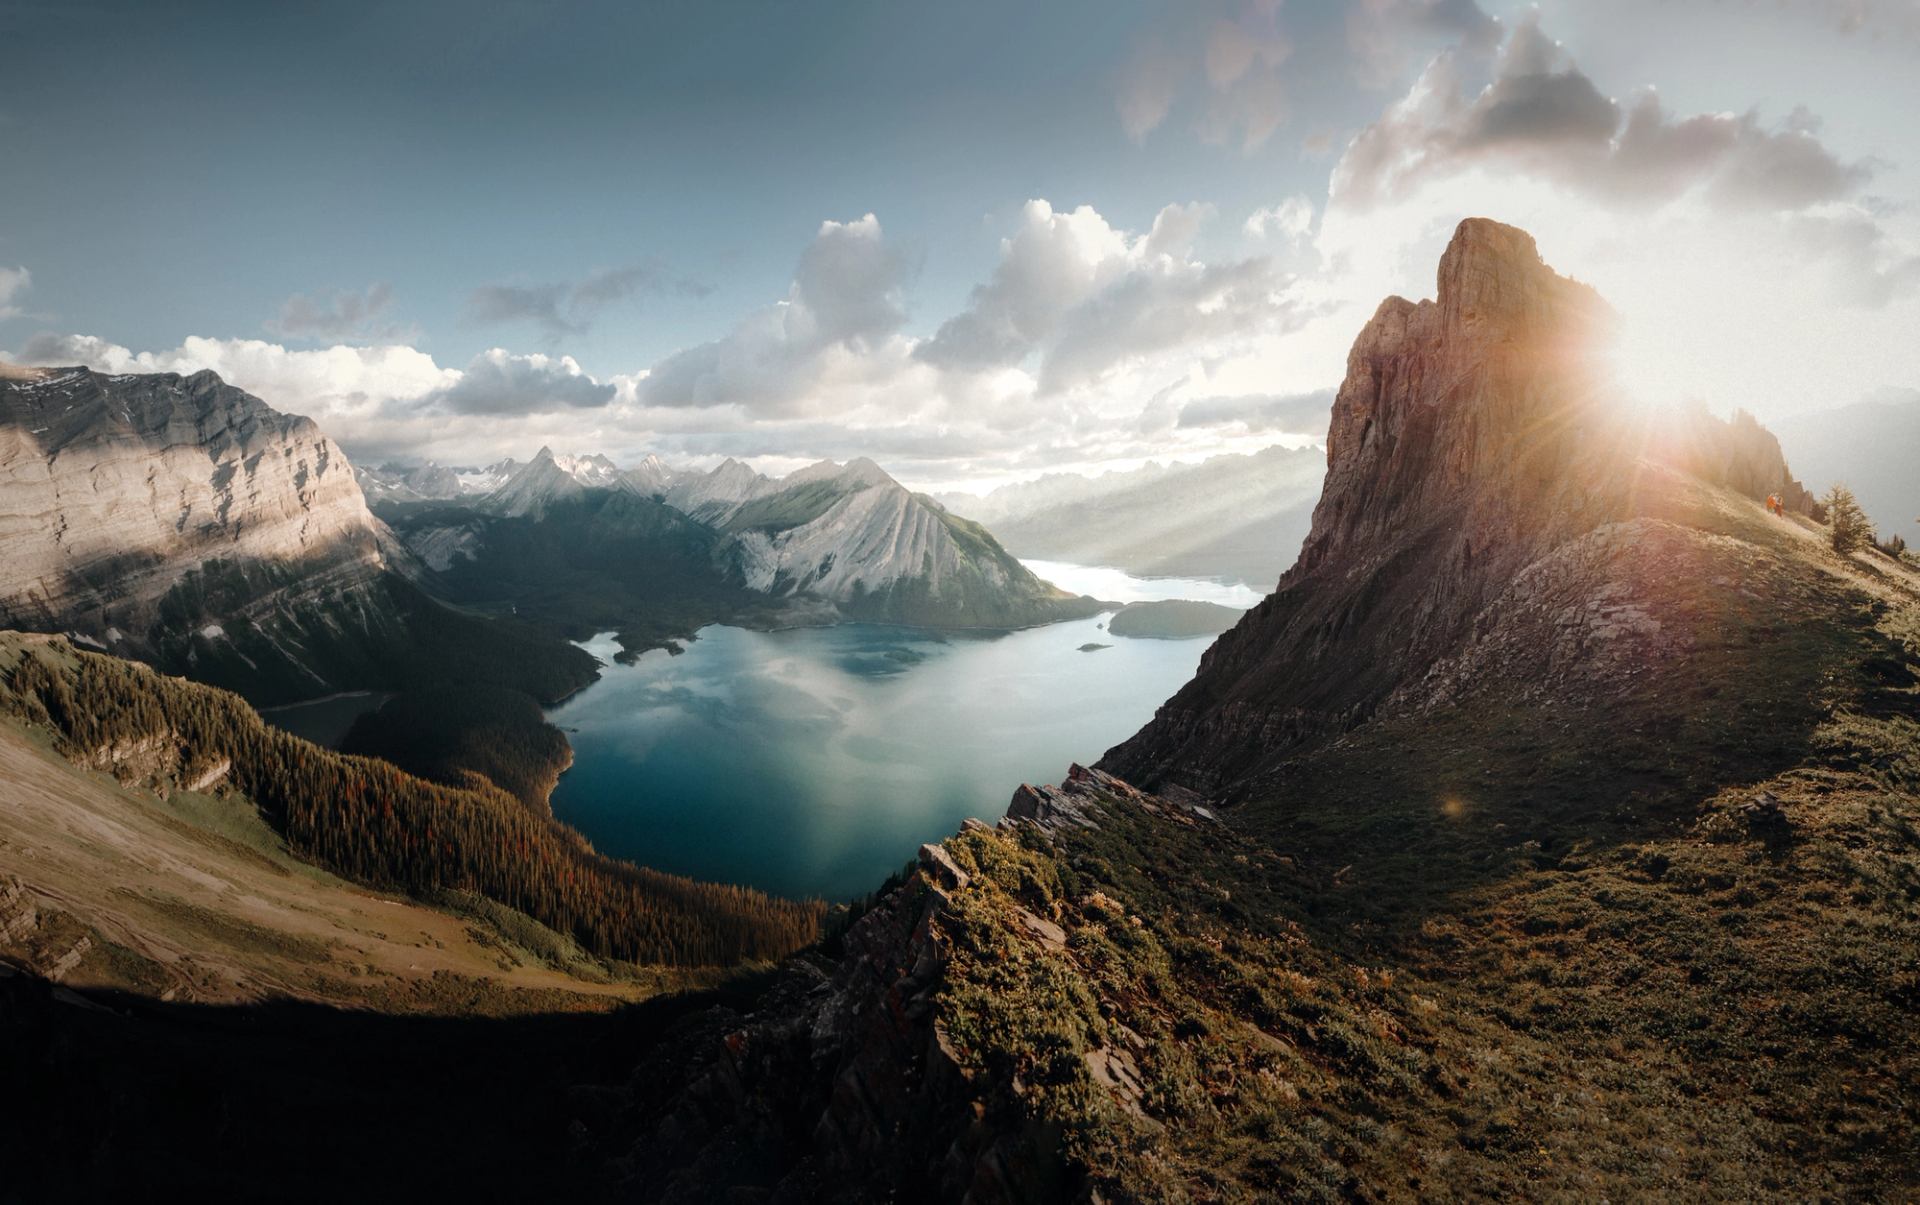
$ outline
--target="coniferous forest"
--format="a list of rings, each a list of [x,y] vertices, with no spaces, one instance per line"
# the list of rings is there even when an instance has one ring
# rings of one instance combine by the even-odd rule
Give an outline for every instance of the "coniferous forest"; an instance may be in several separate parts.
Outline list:
[[[296,853],[357,882],[425,897],[444,891],[474,892],[525,913],[603,957],[671,966],[712,966],[779,957],[815,939],[825,905],[779,899],[751,889],[696,882],[599,855],[583,837],[476,775],[459,787],[425,781],[382,761],[332,752],[268,725],[237,695],[157,674],[149,668],[49,641],[26,646],[6,677],[5,707],[27,722],[51,729],[64,756],[166,789],[184,784],[239,791],[252,800]]]
[[[539,814],[549,814],[548,798],[560,773],[572,762],[572,751],[563,733],[547,721],[539,705],[525,693],[504,687],[464,683],[426,687],[394,696],[377,711],[360,716],[340,746],[346,753],[383,759],[415,775],[445,785],[468,786],[477,774],[513,795]]]

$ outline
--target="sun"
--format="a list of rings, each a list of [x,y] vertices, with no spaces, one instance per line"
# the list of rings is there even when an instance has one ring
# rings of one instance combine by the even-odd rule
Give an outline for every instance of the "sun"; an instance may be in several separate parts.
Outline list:
[[[1645,413],[1666,413],[1707,396],[1710,385],[1701,369],[1698,344],[1689,333],[1669,323],[1623,315],[1618,336],[1609,356],[1620,405],[1625,409]]]

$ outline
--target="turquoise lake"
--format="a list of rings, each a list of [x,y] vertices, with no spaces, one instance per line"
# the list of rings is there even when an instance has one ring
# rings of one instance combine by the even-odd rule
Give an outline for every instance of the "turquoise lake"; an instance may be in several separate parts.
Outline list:
[[[1102,616],[995,636],[962,636],[869,625],[759,632],[721,626],[707,627],[680,655],[651,651],[631,666],[613,665],[611,639],[585,645],[608,663],[601,680],[548,713],[574,746],[576,759],[552,796],[556,816],[583,831],[603,852],[692,877],[745,884],[790,897],[852,898],[874,889],[925,842],[948,837],[968,816],[997,821],[1021,782],[1058,782],[1073,761],[1090,763],[1138,729],[1193,673],[1210,639],[1159,641],[1108,637]],[[1192,597],[1197,587],[1145,578],[1135,597]],[[1112,647],[1083,653],[1089,642]]]

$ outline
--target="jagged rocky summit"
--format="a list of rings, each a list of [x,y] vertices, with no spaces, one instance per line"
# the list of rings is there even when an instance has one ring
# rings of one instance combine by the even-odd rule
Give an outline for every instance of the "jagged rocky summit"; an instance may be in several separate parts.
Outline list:
[[[707,472],[674,469],[653,456],[624,472],[603,456],[561,456],[544,449],[474,507],[475,514],[393,515],[409,548],[437,573],[458,569],[468,581],[521,576],[521,566],[505,564],[517,534],[496,528],[496,519],[522,519],[546,524],[552,536],[545,548],[581,546],[603,553],[612,540],[638,552],[634,538],[669,541],[682,561],[698,543],[707,547],[704,574],[715,589],[735,586],[751,598],[812,622],[854,619],[945,627],[1005,628],[1091,614],[1099,604],[1057,589],[1037,578],[979,525],[951,514],[935,500],[908,490],[871,460],[822,461],[780,478],[770,478],[731,458]]]
[[[1811,499],[1789,472],[1776,440],[1748,416],[1724,422],[1701,409],[1662,414],[1629,404],[1613,381],[1606,358],[1615,323],[1612,311],[1590,287],[1555,274],[1526,232],[1484,218],[1462,221],[1439,265],[1435,300],[1384,300],[1352,346],[1331,419],[1324,488],[1300,556],[1273,593],[1209,650],[1194,681],[1160,709],[1149,727],[1108,754],[1101,766],[1148,785],[1174,780],[1206,791],[1226,791],[1306,742],[1350,728],[1388,705],[1413,706],[1432,699],[1441,662],[1460,655],[1515,603],[1522,573],[1553,555],[1577,559],[1622,536],[1621,524],[1672,537],[1659,523],[1689,503],[1684,478],[1727,487],[1756,498],[1779,491],[1796,511],[1809,510]],[[1598,589],[1606,575],[1596,571],[1580,582]]]

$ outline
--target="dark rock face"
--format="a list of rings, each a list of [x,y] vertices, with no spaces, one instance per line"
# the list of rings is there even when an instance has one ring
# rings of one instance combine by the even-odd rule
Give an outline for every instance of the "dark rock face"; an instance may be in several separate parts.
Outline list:
[[[667,1036],[621,1091],[575,1102],[578,1113],[599,1119],[582,1133],[584,1161],[611,1167],[611,1198],[694,1203],[722,1199],[806,1201],[949,1200],[1036,1202],[1069,1199],[1055,1135],[1025,1121],[979,1108],[987,1089],[963,1070],[934,1014],[945,961],[944,918],[968,879],[939,845],[927,845],[913,874],[849,928],[838,963],[806,958],[791,960],[749,1014],[719,1008],[695,1016]]]
[[[1439,266],[1437,301],[1386,300],[1356,340],[1334,405],[1325,486],[1300,558],[1271,595],[1210,649],[1197,675],[1140,733],[1108,754],[1101,766],[1150,788],[1169,783],[1222,795],[1292,749],[1351,728],[1468,641],[1481,617],[1528,565],[1576,536],[1648,513],[1662,491],[1647,488],[1649,480],[1680,472],[1760,498],[1775,490],[1803,512],[1811,501],[1787,471],[1776,441],[1748,417],[1728,424],[1702,411],[1655,417],[1622,405],[1601,359],[1613,325],[1612,312],[1591,288],[1559,276],[1543,263],[1529,234],[1488,220],[1471,218],[1460,225]]]

